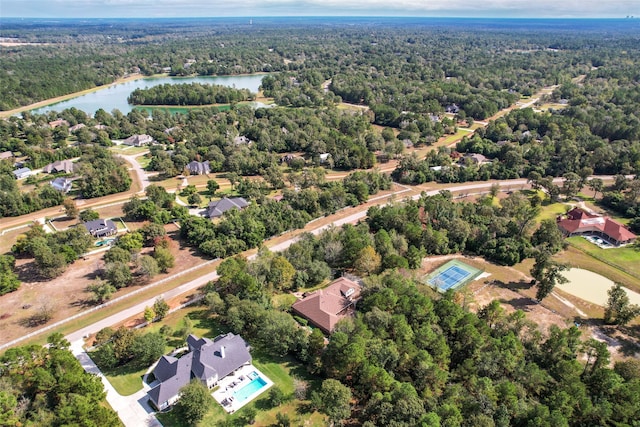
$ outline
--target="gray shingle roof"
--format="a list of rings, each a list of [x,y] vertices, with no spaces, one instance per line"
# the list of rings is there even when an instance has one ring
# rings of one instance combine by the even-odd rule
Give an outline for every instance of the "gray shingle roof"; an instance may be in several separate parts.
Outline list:
[[[237,197],[229,198],[225,197],[221,199],[221,200],[209,203],[208,208],[208,216],[211,218],[216,218],[221,216],[227,211],[234,208],[241,209],[245,208],[249,205],[248,201],[241,197]]]
[[[222,379],[242,366],[251,362],[248,344],[240,336],[230,333],[216,337],[213,341],[207,338],[199,338],[193,335],[189,335],[187,342],[190,352],[184,355],[179,359],[169,356],[163,356],[159,361],[153,372],[156,379],[161,382],[148,393],[153,402],[159,407],[169,400],[176,396],[181,388],[190,382],[192,378],[197,378],[204,382],[211,378]]]

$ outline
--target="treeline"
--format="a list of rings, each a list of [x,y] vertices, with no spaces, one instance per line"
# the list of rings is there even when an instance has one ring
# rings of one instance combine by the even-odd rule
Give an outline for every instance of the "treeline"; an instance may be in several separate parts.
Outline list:
[[[128,96],[128,103],[136,105],[197,105],[220,104],[227,104],[253,100],[254,96],[248,89],[239,89],[218,85],[212,85],[197,83],[189,84],[165,84],[148,88],[135,90]]]
[[[395,231],[407,218],[389,213],[388,219],[398,225],[391,229],[381,229],[374,235],[366,223],[329,230],[316,237],[307,234],[279,255],[262,248],[252,262],[237,257],[226,260],[219,266],[220,279],[207,285],[205,299],[209,312],[233,332],[240,334],[253,345],[275,356],[293,355],[305,364],[308,370],[324,379],[322,388],[311,395],[313,408],[327,414],[331,422],[368,426],[386,425],[475,427],[480,425],[519,426],[545,425],[562,426],[609,425],[632,425],[640,415],[640,377],[636,360],[617,362],[614,369],[609,368],[610,356],[605,343],[592,339],[583,339],[575,326],[564,330],[553,325],[545,335],[519,310],[508,315],[496,300],[474,314],[461,306],[453,292],[439,296],[425,291],[393,263],[388,269],[380,265],[373,271],[362,267],[373,265],[371,248],[386,259],[392,253],[407,253],[407,238]],[[316,327],[309,334],[284,307],[271,306],[272,295],[296,288],[299,278],[314,270],[323,279],[332,270],[328,267],[365,274],[363,297],[358,303],[355,318],[341,321],[325,343],[322,333]],[[419,206],[407,205],[406,210],[418,216]],[[436,203],[442,200],[438,195],[423,202]],[[437,212],[437,206],[429,206],[428,213]],[[444,208],[439,219],[447,217]]]
[[[98,376],[87,373],[70,351],[70,345],[61,334],[54,334],[47,339],[48,346],[32,345],[7,349],[0,358],[0,379],[2,383],[0,390],[0,424],[4,426],[44,425],[51,426],[80,425],[88,426],[97,425],[108,427],[116,427],[122,425],[117,415],[105,402],[106,393]]]
[[[90,248],[94,240],[83,226],[72,227],[66,230],[53,233],[46,233],[41,225],[33,225],[25,234],[20,236],[11,251],[16,255],[34,258],[37,272],[45,279],[53,279],[63,273],[67,266],[75,261]]]
[[[337,183],[326,184],[325,188],[302,190],[299,194],[295,192],[286,192],[282,201],[266,200],[261,204],[254,204],[240,211],[234,209],[225,213],[221,222],[215,224],[204,218],[190,216],[181,220],[181,234],[190,245],[197,247],[203,254],[216,258],[224,258],[257,246],[266,239],[292,229],[301,228],[312,219],[321,215],[331,213],[350,204],[356,205],[366,200],[368,194],[374,194],[378,191],[390,188],[391,182],[388,176],[374,172],[362,172],[361,178],[350,179],[364,184],[365,196],[360,191],[357,184],[355,188],[358,194],[350,193],[350,180],[346,179],[345,184]]]

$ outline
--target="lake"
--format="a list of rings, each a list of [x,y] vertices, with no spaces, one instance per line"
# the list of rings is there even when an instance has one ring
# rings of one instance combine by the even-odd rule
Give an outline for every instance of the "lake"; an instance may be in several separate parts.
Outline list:
[[[265,74],[253,74],[253,75],[219,76],[175,77],[155,77],[143,78],[118,84],[83,95],[43,107],[31,110],[32,113],[42,114],[51,111],[61,111],[65,109],[74,107],[91,115],[101,108],[108,112],[117,109],[125,114],[131,111],[135,106],[128,104],[127,99],[131,92],[138,88],[142,89],[164,84],[187,84],[191,83],[214,84],[243,89],[247,89],[256,94]]]

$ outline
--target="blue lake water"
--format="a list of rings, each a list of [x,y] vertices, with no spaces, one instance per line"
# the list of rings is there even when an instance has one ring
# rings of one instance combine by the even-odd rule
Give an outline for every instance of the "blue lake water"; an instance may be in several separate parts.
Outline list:
[[[184,84],[195,83],[220,85],[242,89],[248,89],[252,92],[257,93],[265,74],[255,74],[253,75],[223,76],[172,77],[164,77],[144,78],[118,84],[64,101],[36,109],[30,111],[40,114],[52,111],[61,111],[65,109],[74,107],[91,115],[101,108],[107,112],[111,112],[116,109],[125,114],[131,111],[135,106],[128,104],[127,99],[131,92],[139,88],[147,88],[164,84]]]
[[[243,387],[232,394],[237,401],[241,402],[245,401],[247,398],[257,391],[264,387],[267,383],[262,377],[258,376],[258,377],[254,379]]]

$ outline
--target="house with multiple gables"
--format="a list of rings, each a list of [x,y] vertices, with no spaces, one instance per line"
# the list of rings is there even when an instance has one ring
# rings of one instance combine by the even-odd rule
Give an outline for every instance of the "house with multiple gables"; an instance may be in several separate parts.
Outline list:
[[[92,236],[98,238],[114,235],[117,233],[117,228],[115,224],[112,220],[106,219],[95,219],[97,220],[86,221],[83,225]]]
[[[221,200],[217,201],[210,202],[208,206],[207,213],[209,218],[218,218],[222,216],[225,212],[232,209],[236,209],[240,210],[248,206],[249,206],[249,202],[245,199],[241,197],[234,197],[230,198],[224,197]]]
[[[210,173],[210,165],[209,161],[199,162],[194,160],[187,164],[186,167],[190,174],[191,175],[201,175],[205,174],[205,175]]]
[[[58,177],[51,181],[50,180],[50,185],[55,189],[60,192],[67,193],[71,190],[72,186],[72,180],[67,178]]]
[[[360,296],[361,290],[361,286],[357,283],[344,277],[337,279],[324,289],[305,294],[303,298],[295,302],[292,306],[293,312],[309,321],[310,323],[319,328],[325,333],[330,334],[341,319],[353,315],[355,311],[355,305]]]
[[[142,135],[133,135],[123,141],[123,144],[126,145],[137,146],[141,146],[150,144],[154,141],[152,137],[148,135],[144,134],[140,134]]]
[[[67,120],[63,119],[59,119],[49,122],[49,125],[52,129],[61,126],[69,126],[69,122]]]
[[[162,410],[174,404],[180,398],[180,389],[195,379],[199,380],[211,390],[219,381],[246,365],[251,364],[250,348],[243,338],[232,333],[216,336],[213,340],[206,338],[199,338],[194,335],[189,335],[187,339],[187,353],[178,358],[171,356],[162,356],[157,363],[153,371],[155,379],[148,393],[150,400],[157,409]]]
[[[579,208],[573,208],[563,216],[557,217],[557,224],[561,231],[568,237],[576,235],[593,234],[606,238],[612,244],[618,246],[631,243],[638,237],[623,225],[606,216],[602,216]]]
[[[62,172],[67,173],[73,173],[74,169],[74,163],[70,160],[61,160],[53,162],[47,165],[43,168],[43,172],[48,173],[58,173]]]

